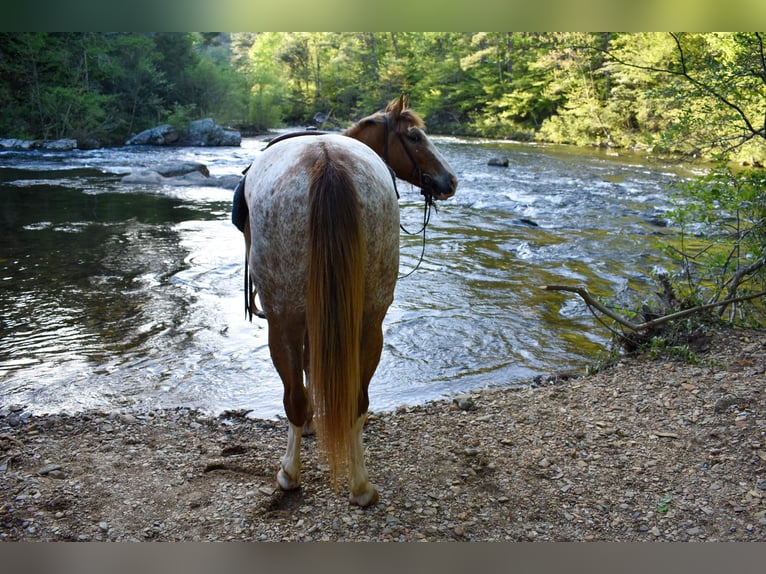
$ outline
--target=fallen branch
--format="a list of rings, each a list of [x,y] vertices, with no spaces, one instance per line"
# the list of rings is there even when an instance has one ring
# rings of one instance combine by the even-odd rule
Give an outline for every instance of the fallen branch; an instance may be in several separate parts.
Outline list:
[[[549,291],[570,292],[579,295],[589,307],[594,308],[623,326],[635,331],[641,331],[650,329],[659,325],[691,315],[698,312],[719,307],[723,304],[737,303],[761,297],[766,295],[766,291],[763,291],[745,296],[709,304],[701,305],[673,313],[641,323],[635,323],[619,315],[602,304],[592,297],[584,287],[557,285],[547,285],[543,288]]]

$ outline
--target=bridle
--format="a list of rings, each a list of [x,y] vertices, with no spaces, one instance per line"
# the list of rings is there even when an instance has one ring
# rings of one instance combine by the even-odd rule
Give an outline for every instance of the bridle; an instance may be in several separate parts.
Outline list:
[[[426,190],[426,186],[431,182],[431,176],[423,172],[416,160],[405,140],[405,136],[399,131],[397,122],[397,126],[394,130],[395,135],[397,136],[406,154],[413,166],[413,171],[417,174],[418,186],[427,203],[433,203],[433,197],[431,193]],[[383,158],[386,164],[390,166],[388,158],[388,143],[391,120],[387,112],[384,116],[384,141]],[[398,190],[397,191],[397,197],[399,197]]]
[[[418,235],[422,234],[422,240],[421,253],[418,262],[414,268],[405,274],[400,276],[399,279],[406,278],[419,268],[424,258],[426,238],[426,229],[431,217],[431,208],[436,209],[432,193],[426,189],[426,185],[430,182],[431,178],[428,174],[423,172],[405,140],[405,136],[398,130],[398,122],[393,131],[398,138],[401,145],[413,166],[413,171],[417,174],[418,185],[424,198],[424,204],[423,223],[421,229],[416,232],[411,232],[400,223],[400,228],[406,235]],[[396,175],[389,162],[388,157],[388,145],[390,126],[391,121],[389,115],[385,112],[383,125],[384,127],[384,145],[382,158],[388,167],[391,174],[397,199],[401,198],[396,183]]]

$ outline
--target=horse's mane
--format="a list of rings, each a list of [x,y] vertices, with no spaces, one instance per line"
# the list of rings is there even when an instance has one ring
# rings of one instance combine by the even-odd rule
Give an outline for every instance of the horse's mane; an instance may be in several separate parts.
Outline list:
[[[401,97],[391,101],[386,107],[385,110],[378,113],[391,114],[395,120],[400,118],[409,122],[414,126],[420,128],[424,127],[424,121],[418,113],[408,107],[408,101],[406,97]]]
[[[409,109],[402,110],[399,117],[408,121],[415,127],[424,128],[425,124],[424,121],[418,113],[413,110],[408,108]]]

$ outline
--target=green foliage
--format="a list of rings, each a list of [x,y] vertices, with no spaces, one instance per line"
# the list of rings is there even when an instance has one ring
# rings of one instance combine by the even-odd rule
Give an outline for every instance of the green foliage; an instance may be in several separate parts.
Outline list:
[[[706,174],[683,185],[674,197],[674,208],[669,214],[670,219],[680,228],[680,236],[677,244],[666,245],[666,251],[678,262],[681,272],[677,280],[688,296],[706,303],[722,302],[720,313],[726,312],[731,321],[751,321],[763,316],[763,305],[759,301],[725,304],[726,300],[749,295],[766,289],[766,171],[749,169],[734,171],[729,164],[722,164]]]
[[[48,138],[66,136],[98,138],[106,143],[121,143],[130,134],[168,119],[177,122],[196,115],[241,127],[262,130],[282,125],[307,125],[318,111],[330,114],[347,125],[405,92],[423,115],[431,132],[599,146],[642,148],[656,153],[695,156],[721,155],[744,164],[760,165],[766,162],[766,63],[761,33],[608,33],[449,32],[75,33],[0,33],[0,98],[7,103],[0,121],[0,135]]]
[[[613,347],[610,349],[599,353],[595,361],[587,365],[586,364],[585,373],[588,376],[596,374],[612,367],[618,363],[622,355],[618,347]]]
[[[198,118],[197,108],[195,104],[186,104],[188,105],[175,104],[170,111],[165,114],[163,121],[169,124],[177,131],[181,131],[188,126],[190,122]]]
[[[244,83],[229,62],[204,58],[196,51],[194,35],[177,33],[140,34],[132,33],[37,33],[0,33],[0,94],[8,104],[0,121],[0,137],[29,137],[45,139],[64,137],[95,140],[105,144],[121,144],[130,134],[152,126],[169,117],[175,122],[192,116],[193,111],[227,120],[231,118],[244,118]]]
[[[735,170],[728,164],[721,164],[709,172],[680,186],[673,198],[674,209],[667,216],[679,229],[678,236],[665,236],[663,248],[677,266],[677,272],[672,275],[663,272],[654,275],[658,283],[657,300],[642,303],[638,323],[647,322],[679,312],[694,309],[694,314],[669,320],[640,331],[617,334],[620,345],[628,352],[647,352],[652,358],[661,357],[695,363],[694,344],[705,336],[710,328],[736,324],[761,328],[766,322],[766,311],[763,300],[766,290],[766,171],[747,169]]]
[[[665,336],[656,336],[651,338],[648,348],[648,354],[651,359],[667,358],[690,364],[698,364],[697,357],[691,349],[688,344],[674,344]]]

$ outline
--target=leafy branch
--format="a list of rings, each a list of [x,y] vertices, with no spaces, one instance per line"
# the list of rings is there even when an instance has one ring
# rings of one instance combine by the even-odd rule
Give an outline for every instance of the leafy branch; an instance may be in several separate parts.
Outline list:
[[[725,153],[731,152],[754,138],[766,139],[766,102],[761,102],[762,114],[748,109],[734,98],[744,92],[753,92],[752,85],[742,85],[742,80],[748,78],[754,79],[766,87],[766,53],[763,36],[758,31],[750,35],[741,37],[737,42],[742,47],[751,39],[750,51],[744,61],[734,63],[727,69],[716,66],[714,70],[707,64],[702,64],[695,69],[689,47],[684,45],[686,34],[676,33],[668,33],[674,43],[676,59],[675,64],[665,66],[639,63],[619,54],[608,47],[591,46],[589,48],[602,54],[605,59],[625,67],[652,73],[680,78],[701,93],[711,98],[733,113],[741,124],[733,127],[736,134],[719,134],[718,139]],[[707,57],[716,58],[715,53],[708,53]]]

